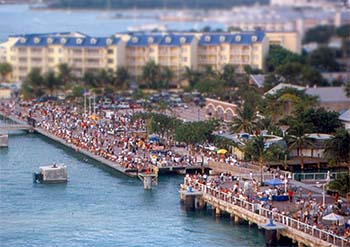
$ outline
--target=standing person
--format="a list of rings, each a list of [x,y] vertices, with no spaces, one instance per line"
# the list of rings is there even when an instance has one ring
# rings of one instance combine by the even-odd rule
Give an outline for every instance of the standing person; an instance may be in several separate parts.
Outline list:
[[[290,203],[293,202],[293,198],[294,192],[292,189],[289,189],[288,194],[289,201]]]

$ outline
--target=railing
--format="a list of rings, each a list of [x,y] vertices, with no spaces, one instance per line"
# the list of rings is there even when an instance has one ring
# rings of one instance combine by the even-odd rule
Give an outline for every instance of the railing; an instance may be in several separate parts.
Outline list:
[[[227,204],[231,204],[232,207],[237,206],[258,215],[265,217],[267,220],[272,218],[276,222],[293,229],[310,235],[332,244],[342,247],[350,246],[350,240],[343,237],[338,236],[332,233],[307,224],[282,214],[274,212],[270,210],[263,208],[260,204],[256,204],[237,197],[221,191],[217,189],[214,189],[202,184],[197,185],[193,188],[203,192],[203,195],[208,196],[212,199],[218,200],[219,204],[223,204],[227,206]],[[184,183],[186,185],[186,177]]]
[[[327,173],[293,173],[293,180],[299,181],[306,180],[326,180],[327,178]],[[345,172],[330,172],[330,179],[336,179],[340,174],[347,173]]]

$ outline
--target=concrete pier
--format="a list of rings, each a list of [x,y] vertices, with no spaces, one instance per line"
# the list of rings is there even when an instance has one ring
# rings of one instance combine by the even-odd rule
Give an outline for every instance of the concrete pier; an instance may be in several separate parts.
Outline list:
[[[321,247],[350,246],[350,241],[338,236],[332,234],[321,229],[315,228],[284,215],[277,213],[272,213],[270,210],[259,207],[259,204],[255,204],[233,196],[229,197],[224,193],[201,184],[196,190],[191,188],[191,192],[186,191],[187,186],[182,185],[180,193],[180,197],[186,202],[187,209],[195,210],[194,203],[195,199],[202,200],[212,208],[213,215],[219,216],[224,212],[228,213],[233,221],[238,225],[242,220],[246,221],[251,225],[256,224],[259,229],[264,229],[266,236],[266,246],[275,246],[278,242],[281,236],[287,237],[299,244],[298,247],[306,246]]]
[[[152,185],[155,186],[158,184],[158,174],[156,173],[139,173],[138,176],[139,177],[142,182],[143,180],[144,188],[145,190],[149,190],[152,189]]]

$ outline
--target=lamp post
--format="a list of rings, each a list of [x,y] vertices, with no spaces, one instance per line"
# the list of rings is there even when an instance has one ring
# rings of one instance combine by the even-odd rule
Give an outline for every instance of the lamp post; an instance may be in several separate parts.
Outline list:
[[[330,171],[328,171],[327,174],[326,183],[325,183],[322,185],[323,189],[322,193],[323,199],[323,204],[322,204],[324,208],[325,206],[325,193],[326,195],[325,190],[325,188],[328,183],[329,183],[330,179]]]
[[[287,185],[288,181],[287,176],[284,180],[285,188],[285,193],[287,193]]]

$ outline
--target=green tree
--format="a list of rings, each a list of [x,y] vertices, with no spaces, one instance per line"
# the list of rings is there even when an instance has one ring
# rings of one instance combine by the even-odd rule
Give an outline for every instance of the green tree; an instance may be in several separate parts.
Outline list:
[[[174,77],[174,73],[173,72],[168,66],[163,66],[165,67],[161,67],[160,77],[160,83],[159,88],[164,89],[168,89],[170,84],[172,81]]]
[[[303,149],[309,146],[314,146],[314,145],[311,140],[306,134],[310,128],[310,127],[303,123],[298,121],[297,119],[294,119],[290,128],[288,131],[287,141],[289,149],[292,150],[296,149],[297,151],[297,155],[300,159],[301,165],[301,169],[304,169],[304,160]]]
[[[350,131],[342,128],[338,128],[335,135],[332,139],[326,141],[325,146],[324,157],[328,160],[330,164],[338,164],[342,163],[346,164],[346,165],[348,169],[348,173],[350,176]]]
[[[159,65],[155,63],[155,61],[154,60],[150,60],[150,62],[149,60],[143,68],[142,75],[142,77],[141,75],[142,80],[146,86],[146,87],[154,89],[158,89],[161,75],[161,69]]]
[[[71,82],[74,78],[72,73],[72,69],[70,68],[68,64],[64,63],[62,63],[58,65],[58,78],[60,82],[61,85],[65,86]]]
[[[234,117],[231,127],[231,131],[234,133],[238,133],[242,131],[252,134],[253,132],[256,128],[256,124],[257,118],[255,109],[248,104],[244,104],[242,109],[237,108],[237,116]]]
[[[276,70],[279,66],[290,63],[294,63],[295,62],[300,63],[302,62],[302,58],[301,56],[286,49],[278,45],[271,45],[270,48],[269,52],[267,56],[266,61],[268,71],[272,72]]]
[[[115,73],[115,82],[114,86],[115,86],[120,89],[124,89],[123,90],[127,89],[129,81],[130,81],[130,77],[131,77],[128,71],[125,67],[118,67],[118,68]]]
[[[306,31],[303,41],[304,44],[315,42],[319,44],[327,44],[332,36],[334,35],[335,31],[333,26],[319,25],[321,26],[317,26]]]
[[[45,82],[43,77],[41,74],[41,70],[37,68],[33,68],[29,73],[26,78],[24,83],[25,87],[26,88],[34,94],[33,96],[38,97],[43,95],[44,94]]]
[[[200,144],[201,144],[208,141],[211,137],[213,130],[214,132],[215,126],[214,122],[210,121],[199,121],[197,122],[189,122],[180,124],[176,127],[175,134],[175,140],[179,142],[183,142],[189,145]]]
[[[251,139],[247,141],[244,148],[245,156],[246,159],[258,162],[260,170],[260,180],[262,183],[263,179],[263,168],[265,165],[267,161],[276,161],[283,157],[285,150],[281,147],[276,144],[275,145],[267,146],[265,139],[262,135],[258,135],[260,136],[255,136]]]
[[[91,88],[95,88],[101,86],[100,83],[99,79],[98,78],[96,73],[91,71],[86,71],[84,74],[83,78],[85,86],[87,86]]]
[[[347,196],[347,195],[350,191],[350,175],[348,174],[340,174],[337,178],[329,183],[327,187],[329,188],[327,189],[335,190],[339,192],[339,194],[345,197]]]
[[[182,76],[183,79],[188,81],[190,88],[192,89],[195,85],[200,79],[202,75],[201,74],[199,71],[195,70],[192,69],[186,66],[185,69],[185,70]]]
[[[59,81],[54,72],[55,71],[48,71],[44,76],[44,81],[46,89],[48,89],[50,94],[51,95],[52,95],[54,90],[59,86]]]
[[[321,71],[339,71],[339,65],[336,60],[335,53],[335,51],[330,48],[326,47],[321,47],[311,52],[308,57],[308,63],[315,68]]]
[[[236,66],[229,64],[225,64],[221,73],[219,74],[219,78],[224,81],[225,86],[229,87],[233,87],[237,86],[236,77]]]
[[[2,63],[0,63],[0,74],[3,80],[6,80],[7,77],[12,71],[13,70],[11,64],[10,64],[6,62]]]
[[[322,133],[331,134],[336,132],[336,129],[340,128],[342,125],[341,121],[339,119],[339,113],[334,111],[327,111],[326,109],[322,108],[315,109],[311,108],[309,108],[298,113],[297,119],[298,117],[299,121],[301,121],[307,125],[312,126],[311,132]]]

